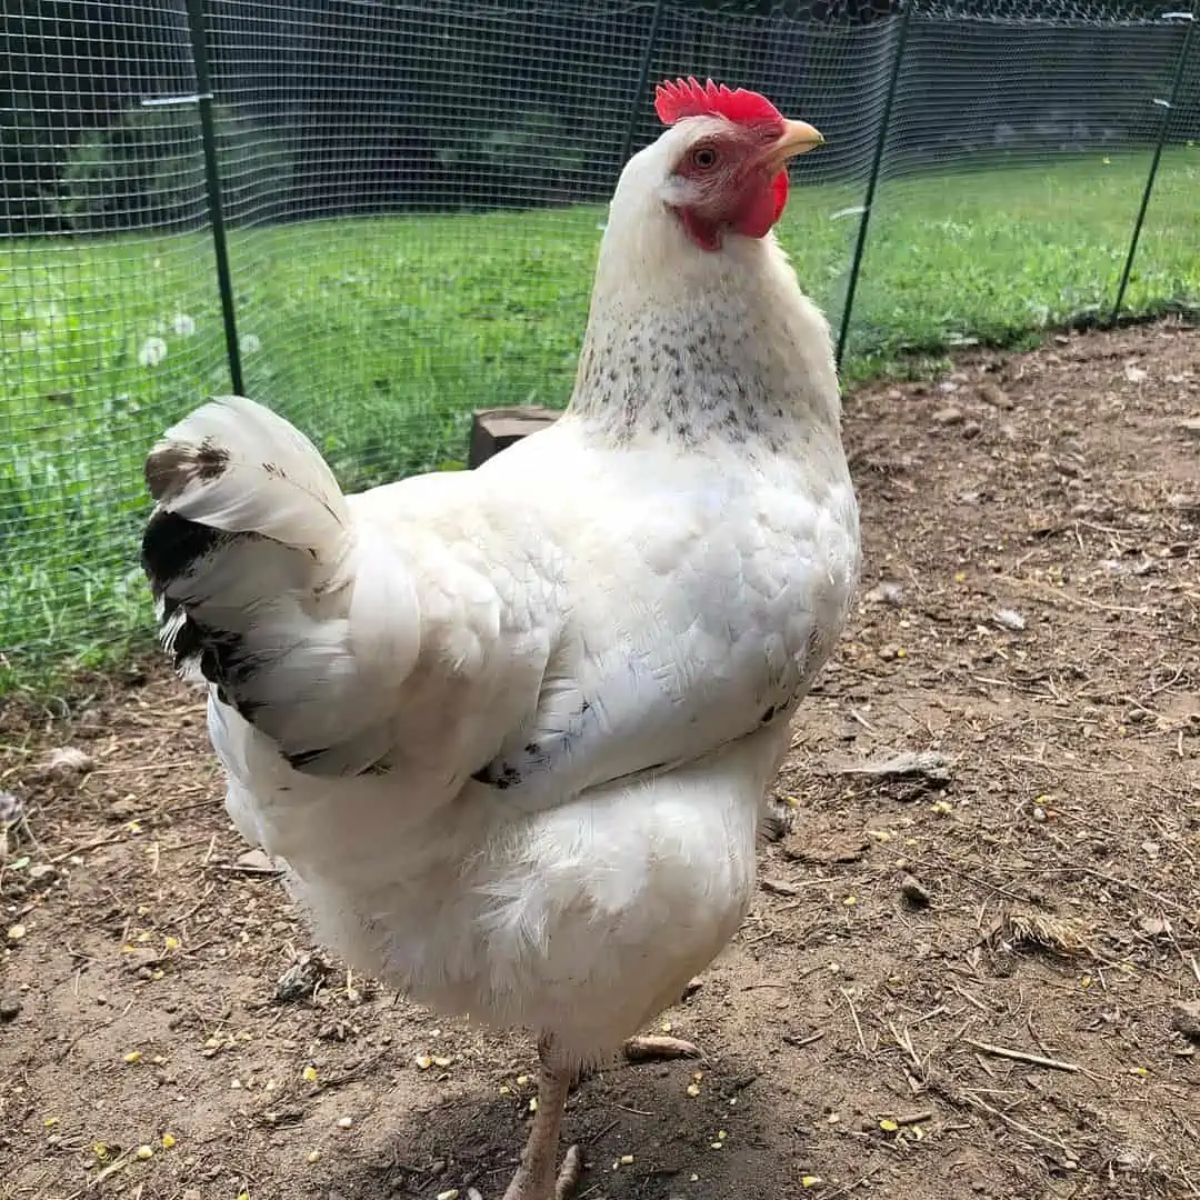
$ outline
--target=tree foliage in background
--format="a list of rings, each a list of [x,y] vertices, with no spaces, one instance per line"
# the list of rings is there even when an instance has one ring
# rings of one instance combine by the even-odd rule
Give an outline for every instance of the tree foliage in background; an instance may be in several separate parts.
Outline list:
[[[94,129],[103,126],[145,96],[157,94],[170,73],[160,54],[149,51],[161,45],[168,16],[160,0],[142,5],[103,3],[98,0],[4,0],[0,22],[0,235],[53,231],[63,228],[57,195],[72,147]]]
[[[472,190],[493,204],[518,206],[531,195],[539,195],[549,202],[575,199],[587,185],[587,150],[571,135],[559,113],[544,109],[512,113],[502,124],[449,128],[435,154],[440,165],[449,171],[470,174]]]
[[[602,199],[610,192],[631,118],[640,141],[654,132],[653,116],[638,71],[651,23],[653,0],[595,0],[591,4],[516,6],[508,0],[205,0],[216,92],[226,106],[223,175],[232,219],[535,205]],[[0,234],[107,230],[121,223],[186,223],[194,218],[200,156],[192,109],[179,116],[141,115],[143,100],[187,93],[195,88],[184,0],[4,0],[0,33]],[[1067,153],[1143,142],[1155,123],[1148,103],[1166,87],[1179,28],[1161,25],[1162,53],[1129,62],[1118,24],[1156,20],[1173,8],[1169,0],[918,0],[926,21],[943,22],[937,38],[912,38],[905,71],[924,89],[900,115],[905,135],[890,151],[892,169],[919,169],[946,156],[990,153],[1012,144]],[[743,68],[751,42],[760,80],[784,107],[800,107],[830,138],[822,162],[828,174],[852,167],[860,148],[841,136],[850,102],[876,104],[888,66],[889,39],[872,42],[879,52],[863,53],[854,31],[897,16],[902,0],[674,0],[658,31],[652,70],[723,74]],[[999,96],[1024,93],[1039,117],[1015,128],[987,104],[955,105],[925,100],[933,80],[942,98],[983,79]],[[841,98],[829,105],[805,83],[815,37],[844,64]],[[1011,54],[999,55],[981,27],[1019,18]],[[1079,78],[1122,80],[1080,99]],[[597,79],[609,104],[598,104]]]
[[[66,226],[79,233],[94,233],[133,228],[186,228],[201,225],[205,219],[205,182],[196,109],[149,108],[127,110],[111,126],[87,133],[70,151],[59,182],[57,206]],[[287,195],[292,169],[291,155],[258,125],[223,106],[213,106],[220,156],[236,166],[228,188],[232,209],[270,219],[281,197]]]

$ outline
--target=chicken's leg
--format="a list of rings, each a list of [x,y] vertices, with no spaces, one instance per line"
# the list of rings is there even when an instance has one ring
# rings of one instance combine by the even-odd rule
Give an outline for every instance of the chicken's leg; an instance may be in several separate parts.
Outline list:
[[[537,1109],[519,1167],[504,1196],[504,1200],[568,1200],[574,1191],[582,1169],[582,1155],[577,1145],[567,1151],[561,1169],[555,1171],[562,1116],[568,1096],[571,1072],[556,1061],[550,1039],[543,1039],[538,1046],[541,1066]]]

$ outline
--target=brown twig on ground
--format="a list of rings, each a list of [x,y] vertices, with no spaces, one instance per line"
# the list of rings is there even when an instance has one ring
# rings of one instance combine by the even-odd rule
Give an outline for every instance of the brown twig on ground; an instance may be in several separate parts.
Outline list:
[[[967,1038],[962,1038],[965,1043],[985,1053],[1038,1066],[1074,1073],[1083,1069],[1077,1064]]]
[[[1007,1114],[991,1106],[973,1093],[965,1092],[961,1096],[965,1103],[988,1113],[1011,1127],[1043,1144],[1051,1146],[1060,1151],[1073,1162],[1078,1162],[1078,1157],[1068,1145],[1060,1140],[1049,1135],[1043,1134],[1016,1120]]]
[[[71,848],[52,857],[48,860],[51,864],[55,865],[84,852],[126,840],[121,834],[114,835],[110,834]]]
[[[803,1047],[811,1044],[821,1039],[825,1036],[825,1030],[820,1030],[816,1032],[801,1038],[785,1035],[783,1039],[786,1043],[795,1047]]]
[[[919,1077],[924,1078],[925,1072],[925,1065],[913,1044],[910,1031],[906,1028],[902,1036],[897,1030],[894,1024],[889,1020],[888,1026],[897,1044],[905,1053],[914,1067]]]
[[[892,1118],[897,1126],[905,1127],[926,1122],[932,1121],[936,1115],[934,1109],[928,1108],[913,1113],[898,1115]]]
[[[839,1197],[847,1195],[869,1182],[874,1175],[881,1169],[882,1164],[873,1167],[867,1172],[852,1183],[840,1187],[825,1195],[824,1200],[835,1200]]]
[[[978,1010],[989,1016],[993,1015],[991,1010],[981,1001],[953,982],[948,986],[961,997]]]
[[[849,1008],[857,1033],[864,1056],[871,1059],[873,1056],[867,1046],[857,1011],[853,1001],[847,989],[839,989]]]

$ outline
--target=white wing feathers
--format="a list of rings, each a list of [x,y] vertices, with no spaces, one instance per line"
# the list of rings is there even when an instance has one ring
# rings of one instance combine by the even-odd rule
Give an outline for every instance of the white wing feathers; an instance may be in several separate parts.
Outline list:
[[[777,571],[751,569],[742,550],[716,529],[681,539],[670,522],[638,520],[628,529],[622,512],[600,500],[595,506],[608,518],[603,535],[564,518],[564,525],[578,536],[577,553],[605,569],[573,572],[567,583],[565,613],[534,707],[525,720],[504,734],[503,746],[475,777],[505,792],[505,802],[537,809],[605,782],[673,768],[788,715],[816,669],[808,650],[814,625],[812,572],[793,561]],[[805,549],[802,538],[791,550],[803,560]],[[553,492],[556,481],[543,481]]]

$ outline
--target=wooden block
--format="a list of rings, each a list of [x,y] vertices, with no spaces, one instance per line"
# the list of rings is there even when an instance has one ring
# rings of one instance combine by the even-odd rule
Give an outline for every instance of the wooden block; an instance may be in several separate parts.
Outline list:
[[[561,415],[558,411],[539,406],[519,406],[475,411],[473,417],[467,467],[474,469],[515,442],[552,424]]]

